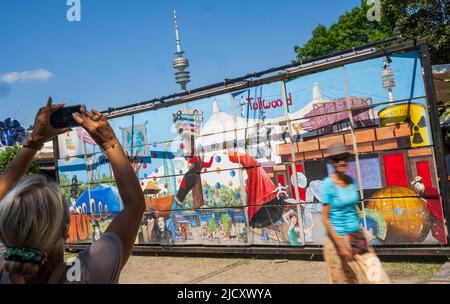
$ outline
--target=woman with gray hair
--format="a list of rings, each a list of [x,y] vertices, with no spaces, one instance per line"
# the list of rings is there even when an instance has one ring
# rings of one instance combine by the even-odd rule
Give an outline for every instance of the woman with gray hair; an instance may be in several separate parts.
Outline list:
[[[75,121],[86,130],[107,155],[112,168],[120,195],[123,201],[124,208],[111,222],[102,237],[80,253],[72,274],[72,265],[64,263],[64,243],[67,238],[70,220],[69,207],[56,183],[49,182],[42,176],[36,175],[23,177],[37,151],[42,148],[43,144],[59,134],[70,131],[70,129],[53,129],[50,124],[51,113],[64,107],[64,104],[53,105],[50,97],[46,106],[38,111],[31,136],[0,178],[0,240],[7,249],[0,260],[0,283],[24,284],[29,283],[117,283],[122,269],[131,253],[145,207],[145,201],[138,179],[106,118],[100,112],[81,110],[73,115]]]

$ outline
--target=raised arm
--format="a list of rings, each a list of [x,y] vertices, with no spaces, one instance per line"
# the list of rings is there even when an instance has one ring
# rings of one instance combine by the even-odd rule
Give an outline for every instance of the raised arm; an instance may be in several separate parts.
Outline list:
[[[53,138],[57,135],[71,130],[69,128],[63,129],[55,129],[50,126],[50,117],[53,112],[64,107],[64,104],[52,105],[52,99],[50,96],[45,107],[40,108],[36,116],[32,133],[29,139],[24,144],[24,145],[14,159],[10,163],[2,176],[0,176],[0,201],[26,173],[36,153],[45,143]]]
[[[204,162],[204,167],[206,168],[210,168],[212,165],[212,163],[214,159],[214,155],[213,155],[208,162]]]
[[[119,236],[123,245],[123,256],[122,267],[125,265],[131,253],[145,209],[145,199],[137,177],[132,167],[106,118],[99,112],[92,110],[92,112],[84,111],[78,114],[74,114],[75,121],[81,125],[91,136],[96,142],[100,146],[105,150],[113,171],[118,190],[123,202],[124,208],[112,221],[105,232],[112,232]]]

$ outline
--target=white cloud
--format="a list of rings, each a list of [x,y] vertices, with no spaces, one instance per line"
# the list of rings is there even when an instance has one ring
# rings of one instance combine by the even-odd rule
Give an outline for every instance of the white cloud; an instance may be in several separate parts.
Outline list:
[[[23,81],[21,82],[30,81],[45,81],[49,79],[49,78],[53,76],[50,72],[44,69],[40,69],[31,71],[16,72],[12,72],[4,74],[0,74],[0,82],[3,82],[8,84],[12,84],[18,81]]]

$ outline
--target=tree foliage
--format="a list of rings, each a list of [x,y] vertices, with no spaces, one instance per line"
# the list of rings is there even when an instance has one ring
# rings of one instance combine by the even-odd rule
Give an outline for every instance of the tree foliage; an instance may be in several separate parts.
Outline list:
[[[400,34],[408,39],[417,38],[426,38],[429,44],[432,62],[434,64],[446,63],[450,62],[450,54],[448,50],[450,43],[450,24],[449,20],[450,2],[443,0],[402,0],[398,1],[388,0],[381,0],[381,22],[367,20],[367,11],[373,5],[367,5],[365,0],[362,0],[361,5],[342,15],[337,22],[328,27],[320,24],[313,30],[311,39],[302,46],[295,46],[294,49],[297,55],[297,61],[305,60],[354,47],[360,46]]]
[[[5,151],[1,152],[0,155],[0,175],[4,173],[7,167],[15,157],[17,155],[21,148],[19,145],[15,145],[7,147],[6,147]],[[27,173],[28,175],[38,173],[40,172],[38,164],[34,161],[32,161],[32,162],[28,169]]]

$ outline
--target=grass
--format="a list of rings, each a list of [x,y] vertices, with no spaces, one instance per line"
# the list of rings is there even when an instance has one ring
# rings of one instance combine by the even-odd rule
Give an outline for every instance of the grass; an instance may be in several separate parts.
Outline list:
[[[69,252],[65,252],[64,255],[64,260],[66,261],[70,259],[74,258],[78,256],[78,253]]]
[[[402,276],[415,277],[424,280],[428,280],[432,278],[444,263],[448,261],[448,257],[382,257],[382,263],[386,268],[388,270],[395,272],[397,275]]]

